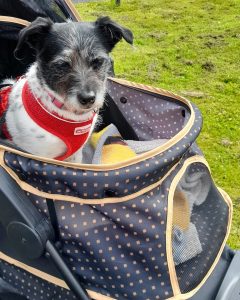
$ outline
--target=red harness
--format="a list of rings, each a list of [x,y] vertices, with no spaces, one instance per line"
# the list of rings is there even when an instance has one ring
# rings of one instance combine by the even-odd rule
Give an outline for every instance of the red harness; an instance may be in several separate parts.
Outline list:
[[[44,106],[39,99],[36,98],[32,93],[26,80],[23,87],[22,94],[22,99],[24,107],[28,114],[31,118],[35,122],[41,127],[47,131],[61,139],[66,145],[67,149],[65,153],[55,158],[55,159],[59,160],[63,160],[69,157],[82,147],[87,140],[91,129],[95,113],[92,113],[92,116],[88,119],[80,122],[69,120],[64,119],[58,115],[54,113],[49,112]],[[11,91],[12,87],[8,87],[1,90],[0,93],[1,99],[1,110],[5,111],[8,106],[8,96]],[[54,98],[52,101],[55,105],[59,107],[59,102]],[[4,133],[7,138],[11,135]]]
[[[12,89],[12,86],[7,86],[9,87],[5,87],[0,90],[0,118],[5,118],[4,114],[6,113],[8,106],[8,101],[9,95]],[[11,137],[7,129],[6,123],[5,121],[2,125],[2,132],[5,138],[9,140],[11,140]]]

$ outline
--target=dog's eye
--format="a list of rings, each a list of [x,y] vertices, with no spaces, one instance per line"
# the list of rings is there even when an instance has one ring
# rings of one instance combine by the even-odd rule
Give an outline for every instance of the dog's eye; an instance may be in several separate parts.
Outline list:
[[[55,66],[62,69],[66,69],[70,68],[70,62],[66,61],[58,61],[54,63]]]
[[[96,58],[92,60],[91,64],[94,70],[96,70],[100,68],[103,64],[104,62],[104,58]]]

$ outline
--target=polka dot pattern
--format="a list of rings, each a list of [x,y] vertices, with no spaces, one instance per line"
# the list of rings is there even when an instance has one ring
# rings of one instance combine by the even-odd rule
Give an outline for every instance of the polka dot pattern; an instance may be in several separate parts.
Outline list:
[[[31,193],[27,192],[25,192],[26,194],[34,205],[37,207],[38,211],[42,214],[47,218],[49,219],[49,215],[47,203],[46,199],[35,195]]]
[[[86,283],[86,287],[92,290],[117,299],[137,299],[141,300],[152,299],[165,299],[172,296],[172,291],[166,257],[166,240],[167,202],[170,185],[176,175],[186,159],[197,153],[194,149],[196,144],[183,158],[179,164],[159,186],[149,192],[130,201],[115,204],[83,205],[76,203],[56,201],[55,206],[58,218],[63,254],[66,261],[76,275]],[[228,209],[218,193],[215,198],[210,197],[205,206],[193,212],[193,221],[199,231],[200,238],[205,251],[196,258],[176,267],[180,287],[183,292],[190,291],[199,283],[209,269],[218,252],[225,234],[228,217]],[[193,164],[189,172],[193,173],[206,168],[200,164]],[[38,198],[34,203],[39,208],[44,209],[45,199]],[[193,272],[196,267],[199,271],[201,265],[201,275],[196,278]],[[214,236],[217,240],[210,245],[209,236]],[[209,223],[210,217],[214,220]],[[212,217],[213,212],[217,215]],[[221,215],[220,220],[217,216]]]
[[[75,170],[70,168],[66,168],[49,164],[37,162],[32,160],[9,153],[6,153],[6,162],[9,166],[14,167],[14,170],[18,175],[21,180],[26,182],[41,191],[51,194],[59,194],[88,199],[100,199],[111,196],[118,197],[126,196],[134,193],[162,179],[162,178],[168,171],[177,160],[169,160],[170,164],[167,164],[167,160],[161,155],[158,160],[149,160],[143,161],[139,164],[118,170],[102,172]]]
[[[148,94],[139,91],[135,89],[126,87],[111,81],[108,81],[108,92],[111,97],[116,103],[119,108],[138,136],[140,140],[165,139],[170,139],[180,131],[190,116],[188,109],[181,104],[168,97],[161,95],[148,93]],[[122,101],[123,98],[127,100]]]
[[[141,300],[166,299],[173,296],[166,255],[166,231],[169,189],[172,181],[177,174],[186,159],[197,154],[202,155],[195,141],[201,129],[202,121],[201,115],[197,108],[193,105],[195,116],[194,124],[183,138],[168,149],[160,153],[129,166],[122,167],[116,170],[97,171],[78,169],[42,162],[9,152],[5,152],[4,159],[6,165],[14,171],[20,179],[40,191],[48,193],[50,199],[52,194],[66,195],[84,199],[99,199],[99,204],[83,204],[64,201],[55,201],[55,207],[58,220],[63,256],[72,270],[85,285],[89,289],[116,299],[136,299]],[[116,83],[109,86],[109,92],[119,108],[136,132],[140,139],[147,140],[162,138],[171,138],[179,132],[190,117],[189,109],[175,99],[169,97],[152,94],[124,86],[120,87]],[[193,211],[192,221],[198,229],[200,238],[204,251],[196,258],[176,267],[177,274],[181,290],[185,292],[190,291],[198,284],[209,269],[215,258],[226,232],[226,225],[228,218],[228,208],[213,185],[213,196],[205,203]],[[69,292],[37,278],[4,262],[0,262],[0,266],[4,280],[16,287],[20,293],[31,299],[74,299],[73,295]],[[46,199],[31,194],[27,194],[42,214],[49,218]],[[131,200],[111,204],[101,203],[102,198],[121,197],[132,195]],[[142,191],[142,195],[134,197],[134,193],[138,192],[162,179],[169,171],[168,175],[160,185],[147,192]],[[197,279],[193,274],[194,268],[200,270],[201,266],[202,274]],[[192,165],[191,172],[197,172],[202,166],[198,165]],[[209,236],[213,236],[215,243],[211,245]],[[168,171],[178,162],[174,170]],[[127,101],[121,101],[121,97],[125,97]],[[11,276],[15,276],[14,282]]]
[[[27,299],[34,300],[75,300],[76,298],[72,293],[72,292],[48,282],[27,272],[8,263],[0,260],[0,266],[1,278],[6,282],[10,284],[19,294],[19,295],[23,296]]]
[[[105,294],[117,299],[159,299],[163,299],[166,295],[171,296],[172,292],[168,271],[166,252],[166,218],[167,206],[166,195],[167,191],[163,188],[159,187],[133,200],[122,203],[115,204],[95,205],[83,205],[60,201],[56,201],[56,209],[59,220],[61,239],[63,245],[63,252],[66,260],[76,274],[85,281],[90,289],[101,289]],[[158,288],[162,282],[162,289]]]

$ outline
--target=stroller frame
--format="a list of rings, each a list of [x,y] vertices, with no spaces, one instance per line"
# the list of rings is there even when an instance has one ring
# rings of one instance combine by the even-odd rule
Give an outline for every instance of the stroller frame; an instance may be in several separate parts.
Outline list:
[[[14,249],[14,252],[18,252],[20,257],[24,256],[38,261],[39,265],[44,265],[50,259],[57,267],[59,271],[59,275],[63,280],[59,279],[59,283],[66,288],[70,288],[78,299],[86,300],[91,298],[96,299],[113,299],[103,295],[100,297],[94,292],[88,292],[85,288],[74,275],[61,256],[61,247],[58,243],[59,232],[58,232],[56,212],[54,206],[53,200],[47,199],[47,205],[51,215],[51,222],[39,212],[20,187],[15,179],[7,172],[5,168],[0,167],[0,221],[8,235],[9,244],[0,246],[1,251],[9,253]],[[240,276],[239,272],[240,266],[240,251],[233,251],[226,246],[218,260],[212,273],[198,289],[195,294],[191,297],[184,298],[184,294],[168,299],[188,299],[199,300],[203,299],[210,300],[234,300],[239,299],[240,291]],[[67,0],[63,1],[56,0],[56,2],[66,15],[70,14],[72,19],[80,22],[80,18],[71,1]],[[23,26],[27,26],[29,22],[21,19],[3,16],[0,16],[0,22],[9,22]],[[0,299],[10,299],[11,297],[8,292],[8,288],[0,282]],[[157,92],[162,95],[178,98],[178,96],[166,91],[149,88],[144,86],[145,91],[150,92]],[[139,89],[144,88],[141,85],[113,79],[113,81]],[[18,259],[13,259],[11,264],[30,269],[27,265],[20,263]],[[10,151],[19,152],[6,145],[3,144],[3,148]],[[13,299],[19,299],[17,295],[13,293]],[[44,272],[40,275],[44,278]],[[88,166],[90,169],[95,167]],[[3,253],[0,259],[4,257]],[[179,99],[183,100],[180,96]]]

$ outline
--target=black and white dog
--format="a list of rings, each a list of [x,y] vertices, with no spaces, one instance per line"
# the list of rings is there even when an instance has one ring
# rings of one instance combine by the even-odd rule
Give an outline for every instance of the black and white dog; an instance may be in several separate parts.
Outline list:
[[[132,45],[133,39],[132,32],[116,23],[108,17],[98,18],[96,22],[78,22],[54,23],[49,19],[39,17],[20,32],[19,39],[16,50],[17,57],[26,43],[36,51],[36,61],[31,66],[26,74],[14,82],[12,88],[4,91],[8,98],[8,106],[6,114],[6,127],[13,143],[22,149],[35,155],[74,162],[82,162],[82,147],[86,142],[93,129],[98,115],[98,110],[103,106],[106,88],[106,81],[111,68],[111,61],[109,54],[117,43],[123,38]]]

